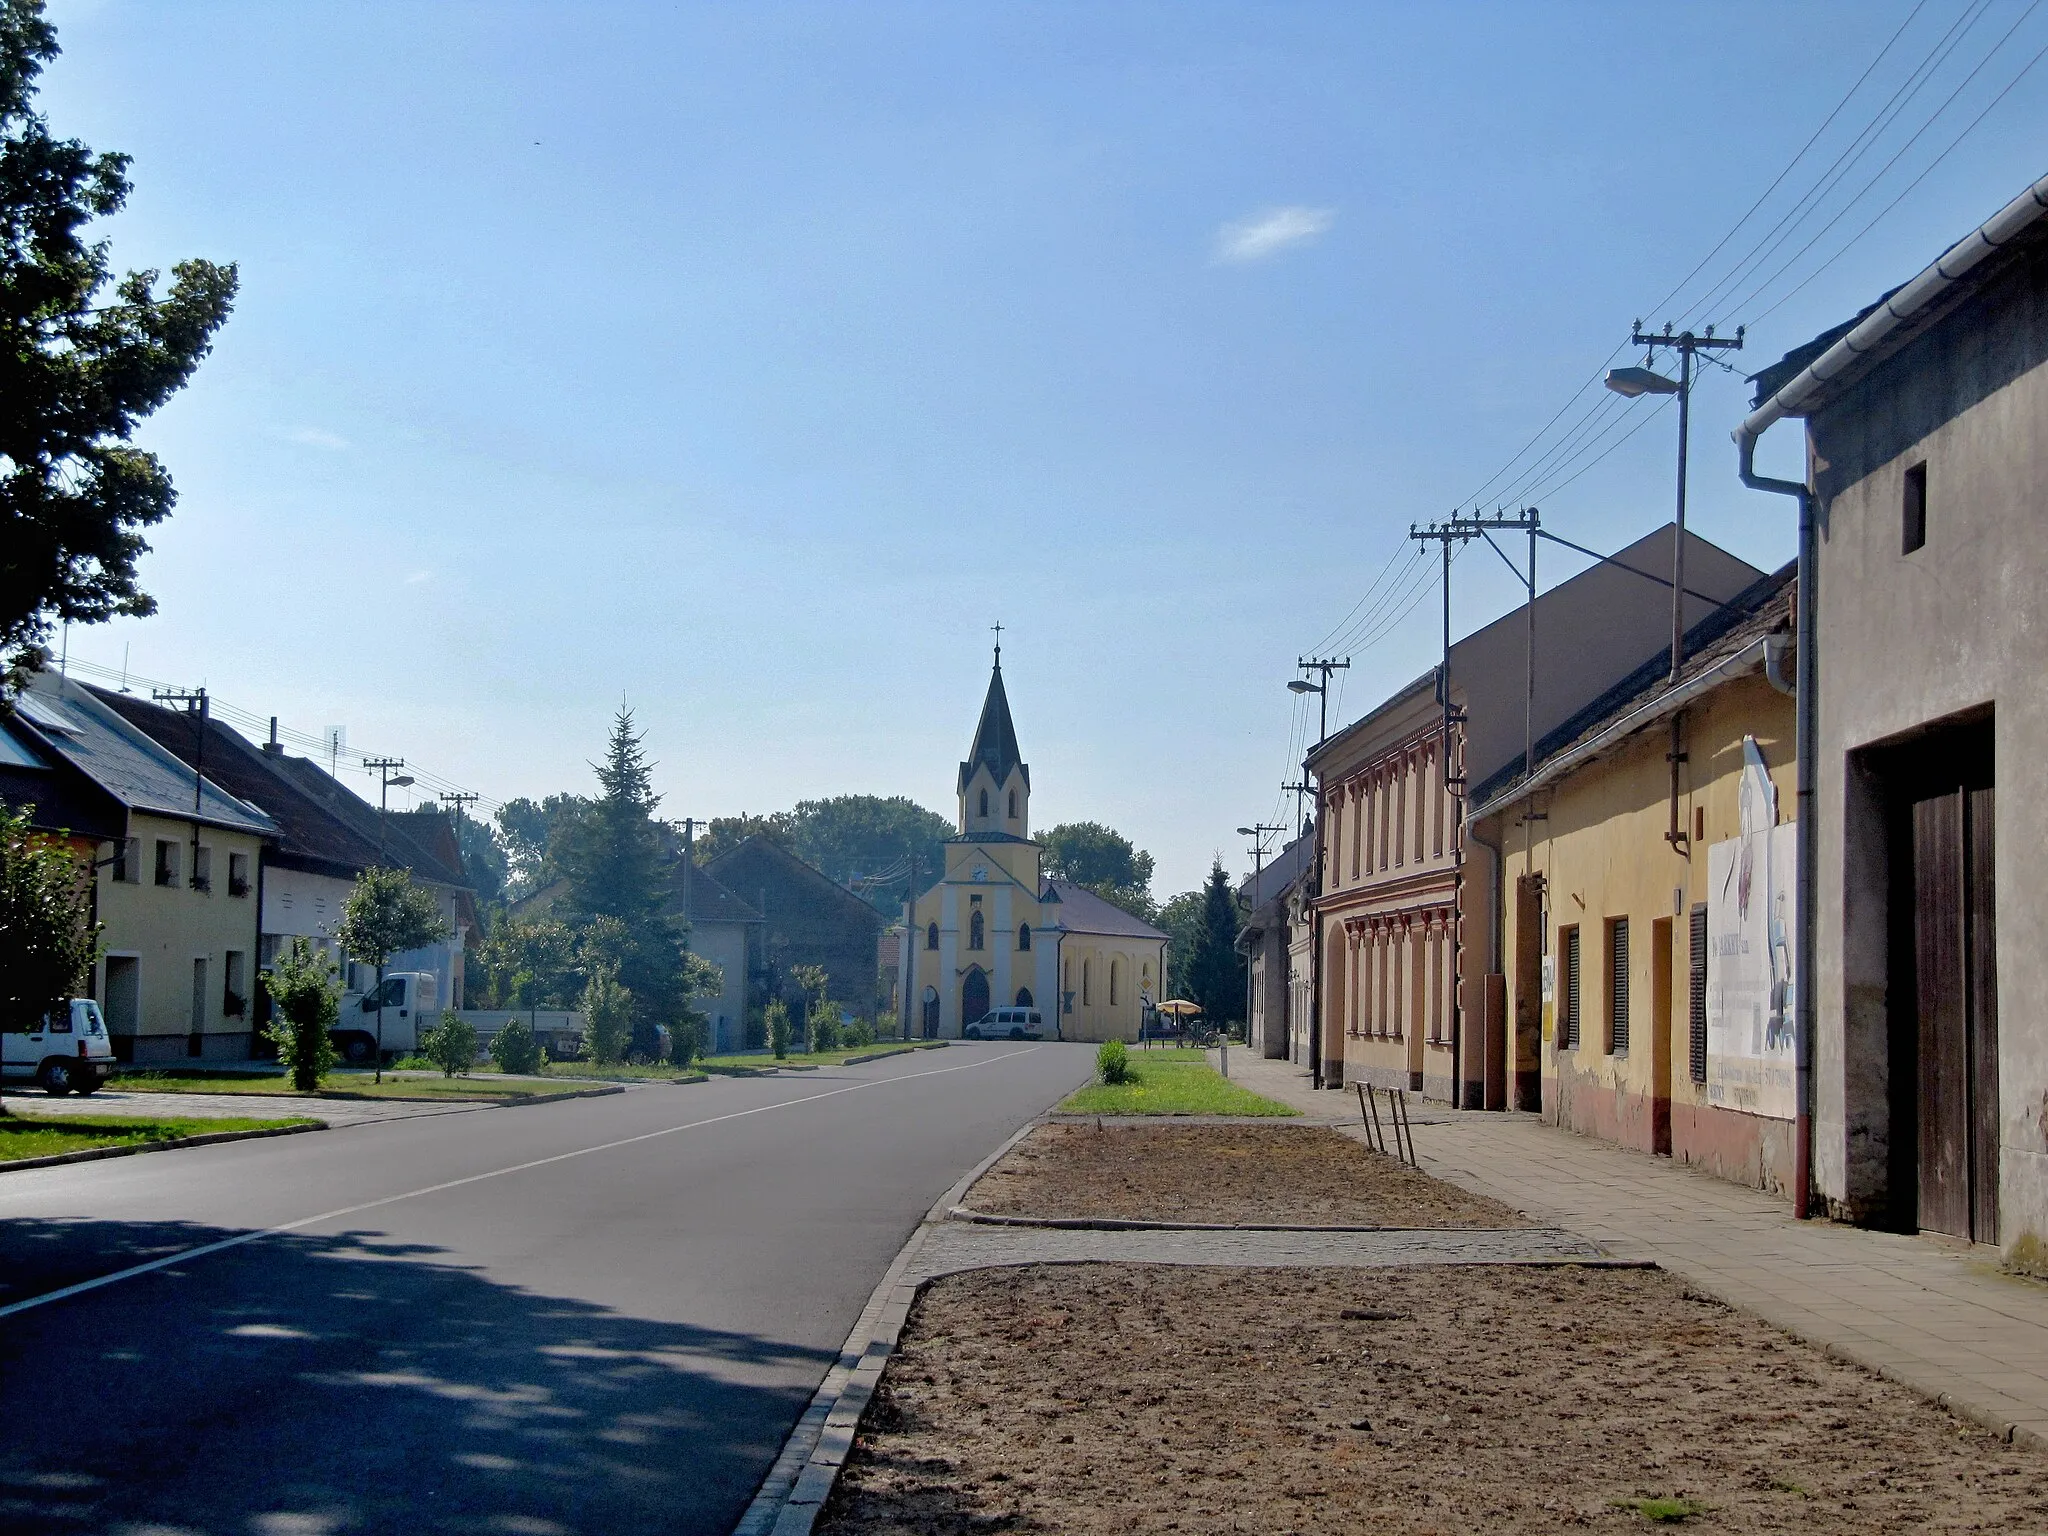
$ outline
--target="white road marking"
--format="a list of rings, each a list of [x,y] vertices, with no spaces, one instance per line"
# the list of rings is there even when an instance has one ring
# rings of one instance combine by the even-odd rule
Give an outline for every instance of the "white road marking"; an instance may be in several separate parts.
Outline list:
[[[817,1101],[865,1089],[960,1072],[1029,1054],[1041,1047],[1028,1047],[956,1066],[877,1079],[708,1118],[529,1161],[337,1209],[195,1247],[0,1307],[1,1319],[178,1264],[188,1262],[266,1238],[397,1203],[690,1130]]]

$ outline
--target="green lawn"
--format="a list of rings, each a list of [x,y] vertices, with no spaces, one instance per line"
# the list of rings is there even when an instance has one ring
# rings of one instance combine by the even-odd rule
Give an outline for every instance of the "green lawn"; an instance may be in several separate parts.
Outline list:
[[[310,1119],[188,1118],[71,1116],[40,1118],[11,1111],[0,1119],[0,1163],[104,1147],[140,1145],[190,1136],[275,1128],[318,1123]]]
[[[497,1100],[573,1090],[574,1085],[526,1079],[508,1079],[494,1074],[446,1079],[439,1077],[393,1077],[388,1070],[381,1085],[369,1071],[336,1071],[322,1079],[322,1092],[379,1098],[417,1098]],[[124,1072],[112,1079],[112,1086],[125,1091],[174,1093],[296,1095],[288,1076],[282,1073],[228,1073],[172,1069]]]
[[[1176,1049],[1131,1050],[1129,1057],[1134,1081],[1113,1088],[1094,1081],[1058,1106],[1062,1112],[1110,1115],[1213,1115],[1291,1117],[1299,1112],[1235,1085],[1209,1066],[1205,1051]]]
[[[698,1063],[703,1069],[715,1073],[730,1073],[771,1069],[780,1066],[805,1067],[836,1066],[851,1058],[868,1056],[932,1043],[885,1039],[870,1045],[845,1048],[827,1052],[809,1053],[793,1049],[785,1062],[779,1062],[768,1052],[737,1053],[705,1058]]]

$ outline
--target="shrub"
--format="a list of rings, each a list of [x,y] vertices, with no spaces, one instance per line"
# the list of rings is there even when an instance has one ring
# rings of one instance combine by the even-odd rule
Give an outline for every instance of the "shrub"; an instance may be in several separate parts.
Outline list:
[[[593,972],[580,1000],[585,1029],[585,1045],[592,1060],[599,1065],[615,1065],[624,1059],[633,1038],[632,993],[618,982],[616,971],[601,969]]]
[[[468,1073],[475,1063],[478,1043],[475,1027],[453,1010],[442,1012],[440,1022],[422,1035],[421,1046],[429,1064],[440,1069],[445,1077]]]
[[[875,1044],[876,1036],[874,1025],[867,1019],[856,1019],[845,1031],[846,1042],[847,1046],[865,1048]]]
[[[436,1063],[426,1055],[414,1053],[402,1056],[394,1060],[390,1065],[393,1071],[424,1071],[437,1069]]]
[[[809,1049],[813,1053],[837,1050],[840,1044],[841,1026],[838,1007],[827,1000],[822,999],[811,1008],[808,1021]]]
[[[537,1037],[527,1022],[514,1018],[501,1028],[491,1042],[490,1056],[501,1072],[517,1075],[530,1075],[540,1070],[543,1063],[543,1052]]]
[[[1126,1045],[1120,1040],[1109,1040],[1099,1046],[1097,1054],[1097,1074],[1103,1084],[1113,1086],[1125,1084],[1133,1080],[1134,1075]]]
[[[671,1031],[671,1063],[678,1068],[687,1069],[693,1061],[706,1052],[709,1030],[709,1018],[701,1013],[689,1009],[676,1023]]]
[[[765,1048],[768,1042],[768,1031],[765,1011],[759,1008],[748,1010],[744,1024],[743,1045],[746,1050],[757,1050]]]
[[[334,966],[303,937],[294,937],[289,950],[274,966],[265,983],[274,1015],[267,1031],[298,1092],[315,1092],[323,1075],[334,1068],[340,1057],[329,1035],[337,1020],[341,990]]]
[[[789,1054],[791,1034],[790,1022],[786,1006],[778,997],[767,1005],[765,1016],[768,1042],[776,1059],[786,1059]]]

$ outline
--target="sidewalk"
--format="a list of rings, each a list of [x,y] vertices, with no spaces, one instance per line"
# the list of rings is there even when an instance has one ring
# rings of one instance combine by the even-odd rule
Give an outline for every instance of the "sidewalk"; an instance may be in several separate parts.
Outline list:
[[[1593,1240],[1616,1257],[1651,1260],[1702,1289],[1835,1354],[1937,1398],[1958,1413],[2013,1438],[2048,1450],[2048,1285],[2008,1277],[1986,1258],[1933,1240],[1792,1218],[1787,1202],[1681,1165],[1558,1130],[1529,1115],[1454,1111],[1434,1105],[1414,1117],[1416,1148],[1425,1171]],[[1357,1095],[1313,1090],[1303,1069],[1233,1049],[1229,1065],[1233,1080],[1328,1124],[1358,1124]]]

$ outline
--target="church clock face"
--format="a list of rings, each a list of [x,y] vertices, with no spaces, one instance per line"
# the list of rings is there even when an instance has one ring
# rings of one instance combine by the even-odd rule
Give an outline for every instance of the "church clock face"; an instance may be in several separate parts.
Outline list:
[[[985,866],[976,866],[972,871],[972,876],[975,882],[982,882],[986,880],[987,876],[987,870]]]

